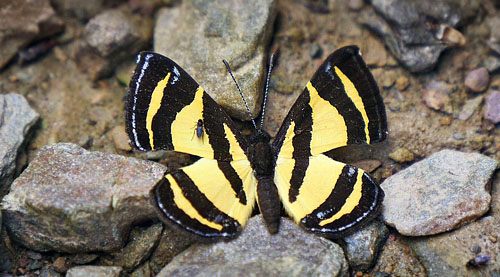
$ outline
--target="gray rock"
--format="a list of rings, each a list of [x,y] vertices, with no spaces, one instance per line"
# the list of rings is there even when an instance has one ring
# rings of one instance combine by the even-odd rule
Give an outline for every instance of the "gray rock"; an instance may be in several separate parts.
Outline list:
[[[350,267],[355,271],[366,271],[373,265],[376,260],[377,255],[387,237],[389,230],[384,224],[379,221],[375,220],[364,228],[344,238],[346,244],[345,251]]]
[[[39,117],[38,113],[30,107],[25,98],[21,95],[13,93],[0,95],[0,195],[4,195],[8,189],[13,180],[16,168],[16,159],[26,137],[31,128],[37,121]]]
[[[500,122],[500,91],[494,90],[489,95],[486,99],[485,111],[484,112],[484,117],[492,122],[496,124]]]
[[[160,237],[163,228],[161,223],[157,223],[148,227],[136,227],[131,231],[129,241],[125,246],[119,250],[106,255],[101,258],[101,264],[108,265],[119,266],[128,271],[132,270],[147,259],[151,254]]]
[[[111,251],[121,247],[127,238],[131,225],[137,222],[155,218],[155,214],[149,203],[149,190],[163,175],[166,168],[156,163],[120,156],[88,151],[76,145],[67,143],[60,143],[43,147],[22,174],[14,181],[10,193],[4,198],[2,203],[4,222],[12,238],[28,248],[39,251],[55,250],[61,252],[70,252]]]
[[[242,234],[234,240],[227,242],[221,242],[213,244],[198,244],[191,247],[173,259],[157,276],[282,276],[301,276],[305,275],[318,276],[348,276],[348,266],[341,247],[334,243],[325,239],[301,230],[298,226],[288,219],[281,220],[280,231],[276,234],[270,235],[263,223],[260,215],[250,219]]]
[[[389,274],[389,276],[404,276],[425,277],[427,276],[425,268],[419,260],[415,253],[409,246],[402,242],[400,237],[391,235],[385,244],[381,252],[374,268],[378,268],[378,272]]]
[[[459,114],[458,119],[465,121],[466,120],[470,118],[479,107],[481,104],[484,98],[484,96],[480,95],[473,98],[465,101],[465,103],[462,108]]]
[[[386,195],[383,203],[384,207],[382,216],[386,224],[393,226],[403,235],[412,236],[420,236],[436,234],[454,229],[476,219],[488,211],[491,198],[489,192],[488,183],[499,162],[478,153],[467,153],[451,150],[442,150],[386,179],[381,185]]]
[[[230,65],[239,83],[254,117],[259,113],[261,98],[261,94],[263,90],[266,60],[267,55],[266,50],[272,32],[276,9],[276,0],[268,0],[246,1],[242,0],[228,1],[219,0],[201,1],[187,0],[180,7],[159,10],[154,35],[154,50],[172,59],[191,75],[207,92],[233,116],[248,120],[248,114],[234,83],[221,60],[226,59]]]
[[[37,39],[42,39],[62,31],[63,26],[63,22],[55,13],[48,0],[39,0],[35,1],[25,0],[2,0],[0,3],[0,69],[6,65],[16,54],[20,48],[27,46],[31,42]]]
[[[451,41],[446,37],[447,30],[459,32],[452,28],[463,23],[466,17],[474,15],[471,11],[477,11],[479,7],[478,1],[458,1],[444,0],[440,1],[404,0],[371,0],[372,5],[379,16],[372,10],[365,10],[361,17],[362,23],[380,35],[395,57],[412,72],[423,72],[433,69],[442,51],[451,46],[457,45],[455,41]],[[470,11],[462,12],[466,9]]]
[[[428,276],[497,276],[500,271],[500,244],[497,240],[498,232],[500,225],[498,219],[488,216],[452,232],[430,237],[418,238],[408,238],[405,241],[415,252],[426,269]],[[467,262],[479,254],[491,256],[491,260],[483,266],[470,268],[466,266]],[[482,250],[478,253],[474,253],[473,249],[480,249]]]
[[[86,277],[90,276],[97,277],[120,277],[122,273],[122,269],[120,267],[108,266],[78,266],[72,268],[67,271],[66,277]]]

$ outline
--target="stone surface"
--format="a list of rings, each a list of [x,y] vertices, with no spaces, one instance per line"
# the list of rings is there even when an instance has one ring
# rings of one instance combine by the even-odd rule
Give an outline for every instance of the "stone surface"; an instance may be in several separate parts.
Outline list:
[[[248,114],[234,83],[221,60],[226,59],[230,65],[236,78],[240,85],[253,116],[257,116],[259,112],[266,70],[266,49],[272,32],[276,9],[276,0],[245,1],[239,0],[229,2],[221,0],[199,1],[187,0],[180,7],[169,9],[161,9],[158,14],[154,36],[154,50],[171,58],[187,72],[220,104],[233,116],[242,119],[248,119]]]
[[[15,93],[4,94],[0,94],[0,196],[5,194],[8,190],[16,172],[16,160],[26,137],[31,129],[37,121],[40,115],[32,109],[26,100],[23,96]]]
[[[487,69],[483,67],[480,68],[476,69],[469,72],[467,74],[464,81],[465,86],[470,90],[477,93],[477,92],[481,92],[488,88],[490,77]]]
[[[50,5],[49,0],[0,0],[0,69],[4,67],[18,51],[21,48],[27,46],[31,41],[42,39],[62,31],[63,27],[63,23],[57,15]]]
[[[120,277],[123,271],[120,267],[94,266],[79,266],[71,268],[67,271],[66,277],[86,277],[90,276],[97,277]]]
[[[4,198],[2,203],[4,222],[12,238],[28,248],[39,251],[53,250],[63,252],[112,251],[122,246],[127,237],[131,225],[141,221],[155,218],[154,212],[149,203],[149,190],[163,175],[166,168],[156,163],[97,152],[90,152],[73,144],[60,143],[43,147],[24,172],[14,181],[10,193]]]
[[[102,257],[101,262],[102,264],[107,265],[119,266],[127,271],[131,271],[143,262],[150,256],[160,237],[163,228],[161,223],[157,223],[148,227],[136,227],[131,231],[129,241],[123,248]]]
[[[500,91],[494,90],[487,97],[485,102],[486,102],[484,114],[484,117],[492,122],[496,124],[500,122]]]
[[[379,251],[387,237],[389,230],[382,222],[375,220],[364,228],[342,239],[346,242],[345,253],[351,269],[355,271],[366,271],[373,265],[376,260]]]
[[[393,235],[391,235],[382,249],[375,266],[379,270],[374,270],[374,273],[379,273],[392,274],[389,276],[405,276],[426,277],[427,275],[424,267],[410,247],[402,242],[401,239]]]
[[[382,217],[386,224],[393,226],[403,235],[412,236],[420,236],[436,234],[454,229],[474,220],[488,211],[491,198],[489,191],[488,183],[499,162],[477,153],[467,153],[451,150],[442,150],[386,179],[381,185],[386,195],[383,203],[384,207]]]
[[[434,68],[442,51],[451,46],[464,44],[463,40],[453,27],[464,23],[465,19],[475,15],[473,11],[477,11],[479,7],[478,1],[462,1],[458,3],[451,1],[446,1],[396,0],[372,0],[371,3],[375,11],[366,8],[360,18],[362,23],[380,35],[395,57],[411,72],[421,72],[428,71]],[[466,6],[469,11],[463,12]]]
[[[242,234],[235,240],[213,244],[198,244],[191,247],[173,259],[157,276],[208,276],[223,275],[229,273],[235,276],[247,275],[254,276],[299,276],[308,275],[331,276],[348,276],[348,266],[341,247],[334,243],[304,231],[288,219],[281,220],[280,231],[276,234],[270,236],[259,215],[250,219]]]
[[[498,237],[498,231],[500,227],[499,220],[490,216],[488,216],[452,232],[426,238],[409,238],[405,241],[415,252],[426,269],[429,276],[496,276],[500,270],[500,243],[490,238],[494,237]],[[478,255],[491,255],[491,260],[483,266],[475,267],[466,267],[467,262]]]

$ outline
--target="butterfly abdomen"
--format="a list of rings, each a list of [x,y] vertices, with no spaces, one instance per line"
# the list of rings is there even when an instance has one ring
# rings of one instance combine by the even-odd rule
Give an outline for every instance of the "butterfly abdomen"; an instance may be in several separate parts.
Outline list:
[[[257,192],[257,198],[258,204],[260,211],[265,223],[268,230],[271,234],[277,233],[279,228],[280,213],[281,209],[280,201],[277,189],[272,177],[265,176],[258,179]]]
[[[269,134],[261,131],[256,136],[251,139],[251,143],[248,149],[248,155],[256,178],[258,182],[256,190],[258,206],[267,228],[270,233],[278,233],[281,206],[277,188],[274,182],[275,155],[270,144],[269,145],[270,138]]]

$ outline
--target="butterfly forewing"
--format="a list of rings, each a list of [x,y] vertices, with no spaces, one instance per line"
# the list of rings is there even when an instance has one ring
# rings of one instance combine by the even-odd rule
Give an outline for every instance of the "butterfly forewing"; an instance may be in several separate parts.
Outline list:
[[[155,53],[143,52],[138,57],[138,63],[130,84],[126,112],[126,121],[127,131],[135,147],[143,151],[163,149],[187,153],[207,158],[228,161],[246,159],[243,149],[247,148],[245,139],[241,136],[231,119],[220,107],[182,68],[166,57]],[[203,122],[204,133],[198,130],[200,121]]]
[[[329,150],[350,144],[369,143],[378,142],[385,139],[387,131],[385,108],[377,86],[371,74],[360,56],[358,47],[349,46],[337,50],[324,61],[295,103],[286,117],[273,143],[273,147],[277,150],[282,157],[297,158],[320,154]]]

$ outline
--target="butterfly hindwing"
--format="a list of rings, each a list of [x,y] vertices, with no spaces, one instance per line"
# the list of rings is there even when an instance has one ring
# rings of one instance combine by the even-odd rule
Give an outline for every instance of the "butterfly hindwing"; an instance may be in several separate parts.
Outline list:
[[[349,46],[337,50],[324,61],[295,103],[286,117],[273,143],[273,147],[277,150],[282,157],[297,158],[320,154],[329,150],[350,144],[369,143],[378,142],[385,139],[387,131],[387,125],[384,105],[377,86],[369,70],[363,61],[357,47]]]
[[[371,177],[361,169],[334,160],[323,154],[300,159],[278,158],[274,180],[286,211],[296,222],[309,231],[320,233],[332,237],[337,237],[345,232],[362,224],[376,215],[384,196],[383,191]]]
[[[252,212],[255,201],[255,191],[256,181],[248,160],[244,160],[229,162],[200,158],[197,162],[166,175],[151,191],[152,204],[165,222],[172,222],[197,235],[212,238],[230,238],[235,236],[246,223]]]
[[[143,151],[163,149],[187,153],[211,159],[227,161],[245,159],[244,149],[248,146],[245,139],[241,136],[231,119],[222,109],[183,69],[168,58],[156,53],[142,52],[138,57],[138,63],[130,84],[126,111],[127,131],[135,147]]]

